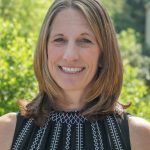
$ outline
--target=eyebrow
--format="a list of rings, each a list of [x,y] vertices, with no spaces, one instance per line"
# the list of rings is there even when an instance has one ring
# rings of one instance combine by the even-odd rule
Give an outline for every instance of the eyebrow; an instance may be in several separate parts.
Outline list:
[[[86,35],[90,36],[91,35],[87,33],[83,33],[80,35]]]
[[[81,36],[88,36],[93,38],[94,39],[95,39],[93,35],[89,33],[85,33],[87,32],[83,33],[82,32]]]
[[[61,36],[65,36],[62,34],[57,34],[52,37]]]
[[[84,32],[86,33],[82,33],[79,35],[83,36],[86,36],[93,37],[91,34]],[[59,33],[61,34],[57,34],[53,36],[54,38],[58,36],[64,37],[63,36],[65,35],[63,34]]]

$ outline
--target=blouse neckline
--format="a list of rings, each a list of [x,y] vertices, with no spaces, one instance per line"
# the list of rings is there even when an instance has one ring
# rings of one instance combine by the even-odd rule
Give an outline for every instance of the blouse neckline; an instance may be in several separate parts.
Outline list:
[[[57,123],[61,123],[74,124],[83,123],[88,120],[80,113],[81,112],[77,110],[74,110],[70,111],[53,111],[50,113],[48,118],[50,119],[47,119],[55,122]]]

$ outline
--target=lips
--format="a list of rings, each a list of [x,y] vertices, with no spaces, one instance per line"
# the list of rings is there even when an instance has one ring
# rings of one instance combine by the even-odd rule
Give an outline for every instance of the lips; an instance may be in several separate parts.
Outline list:
[[[81,72],[86,68],[84,67],[71,67],[59,66],[59,69],[64,72],[67,73],[73,74]]]

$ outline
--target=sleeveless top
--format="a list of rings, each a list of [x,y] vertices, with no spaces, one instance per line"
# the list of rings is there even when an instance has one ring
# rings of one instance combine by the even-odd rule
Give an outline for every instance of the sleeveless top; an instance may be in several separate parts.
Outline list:
[[[128,120],[128,114],[124,112],[121,116],[115,113],[107,116],[102,119],[91,121],[88,120],[77,111],[66,112],[64,111],[54,111],[49,114],[49,116],[43,127],[38,127],[34,122],[34,118],[26,118],[20,115],[20,113],[17,114],[17,120],[16,127],[12,144],[11,150],[131,150],[130,143],[129,135]]]

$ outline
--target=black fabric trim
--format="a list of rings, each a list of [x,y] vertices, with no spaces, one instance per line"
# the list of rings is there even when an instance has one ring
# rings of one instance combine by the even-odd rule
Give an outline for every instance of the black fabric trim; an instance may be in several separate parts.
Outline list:
[[[118,115],[115,115],[115,116],[120,129],[121,135],[122,133],[122,138],[127,149],[127,150],[131,150],[131,145],[130,141],[129,128],[128,120],[130,115],[129,113],[124,112],[120,115],[116,114]]]
[[[17,112],[16,115],[16,125],[14,134],[12,143],[11,148],[12,150],[12,146],[13,146],[15,142],[19,132],[20,132],[20,130],[22,127],[24,123],[27,119],[26,119],[22,116],[21,116],[20,112]]]
[[[16,115],[16,124],[14,133],[13,138],[12,145],[11,146],[11,150],[13,145],[14,145],[15,139],[17,135],[17,133],[19,126],[19,118],[18,120],[19,116],[19,112],[17,112]]]

